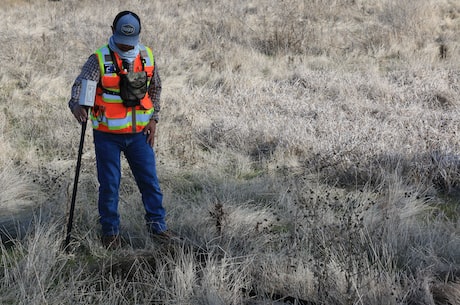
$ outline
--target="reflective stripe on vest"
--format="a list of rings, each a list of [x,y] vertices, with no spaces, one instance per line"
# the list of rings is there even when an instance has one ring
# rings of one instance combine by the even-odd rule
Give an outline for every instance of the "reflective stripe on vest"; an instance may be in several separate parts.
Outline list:
[[[142,105],[134,107],[125,107],[119,93],[119,82],[120,78],[117,73],[110,53],[110,50],[106,44],[95,52],[98,58],[101,75],[99,86],[96,97],[95,104],[91,112],[90,116],[93,128],[102,131],[114,133],[134,133],[141,132],[148,123],[154,111],[152,102],[148,94],[140,101]],[[140,45],[140,54],[134,62],[134,72],[138,72],[144,70],[147,74],[149,83],[153,74],[154,68],[154,58],[150,48]],[[114,54],[120,68],[122,65],[121,60],[116,53]],[[143,66],[141,57],[145,61]]]
[[[133,133],[133,115],[132,108],[124,108],[128,109],[124,118],[115,119],[117,118],[109,119],[104,116],[93,119],[93,116],[91,116],[93,128],[101,131],[115,133]],[[153,112],[153,108],[152,111],[148,110],[135,110],[135,132],[141,132],[148,123]]]

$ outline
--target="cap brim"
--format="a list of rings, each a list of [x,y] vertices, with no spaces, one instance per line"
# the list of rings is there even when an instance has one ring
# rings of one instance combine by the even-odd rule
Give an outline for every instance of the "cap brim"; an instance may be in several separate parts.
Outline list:
[[[130,36],[118,35],[114,34],[113,37],[115,43],[120,44],[132,46],[134,46],[138,45],[139,40],[139,36],[138,35],[134,36]]]

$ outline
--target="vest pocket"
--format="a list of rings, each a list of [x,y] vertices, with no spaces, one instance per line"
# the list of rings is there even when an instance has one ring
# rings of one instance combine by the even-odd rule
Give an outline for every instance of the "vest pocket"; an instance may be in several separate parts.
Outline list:
[[[119,76],[112,76],[104,75],[101,80],[102,87],[110,89],[119,89],[119,84],[120,80]]]
[[[148,94],[141,100],[140,99],[140,104],[143,109],[148,110],[152,108],[153,108],[153,104],[151,99]]]
[[[115,104],[111,104],[107,107],[103,107],[102,114],[103,115],[108,119],[122,119],[126,117],[128,110],[122,103],[118,104],[113,103]]]
[[[123,102],[126,107],[131,107],[140,105],[140,100],[144,98],[146,94],[147,90],[147,73],[143,71],[139,72],[129,72],[126,74],[120,74],[120,96]]]

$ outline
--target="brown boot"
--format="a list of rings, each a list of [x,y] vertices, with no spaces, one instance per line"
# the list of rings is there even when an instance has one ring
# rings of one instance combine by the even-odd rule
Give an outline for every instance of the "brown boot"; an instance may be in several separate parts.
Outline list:
[[[121,246],[121,240],[119,235],[106,235],[102,236],[102,243],[104,247],[110,250],[112,250],[119,249]]]
[[[175,243],[180,242],[183,240],[178,235],[170,230],[166,230],[166,231],[151,233],[151,236],[153,239],[163,243]]]

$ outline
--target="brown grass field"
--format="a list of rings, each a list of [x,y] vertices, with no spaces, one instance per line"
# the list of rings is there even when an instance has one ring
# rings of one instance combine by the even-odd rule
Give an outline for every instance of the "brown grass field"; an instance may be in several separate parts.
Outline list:
[[[400,304],[435,305],[460,304],[460,2],[456,0],[261,0],[257,1],[177,0],[166,1],[2,0],[0,38],[0,224],[3,228],[0,262],[0,304],[248,304],[344,304],[387,305]],[[70,252],[62,251],[66,228],[81,129],[67,107],[71,86],[88,56],[107,41],[113,16],[125,9],[133,10],[143,19],[141,41],[153,49],[163,84],[161,116],[155,145],[159,178],[165,197],[169,226],[195,245],[160,245],[149,239],[144,227],[142,201],[127,164],[124,160],[120,207],[125,245],[121,250],[108,251],[100,245],[97,206],[97,183],[91,130],[86,132]]]

